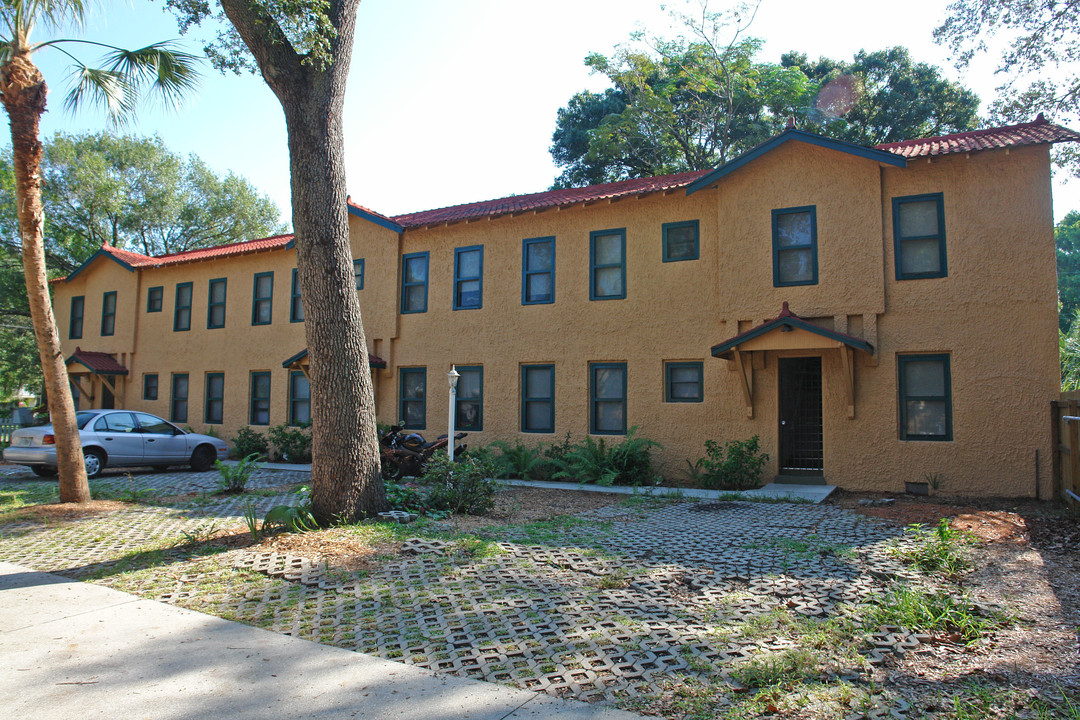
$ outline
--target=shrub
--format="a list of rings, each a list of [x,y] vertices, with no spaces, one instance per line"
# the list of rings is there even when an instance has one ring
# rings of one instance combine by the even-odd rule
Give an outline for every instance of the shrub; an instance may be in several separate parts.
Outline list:
[[[219,492],[226,493],[242,493],[253,472],[259,468],[260,464],[255,461],[257,457],[254,453],[243,458],[235,465],[226,465],[219,461],[214,462],[221,477],[219,484]]]
[[[914,544],[910,546],[894,545],[890,550],[890,554],[906,563],[913,565],[926,574],[944,574],[948,576],[956,576],[964,573],[972,568],[972,562],[965,547],[973,543],[974,539],[971,535],[951,528],[947,519],[943,517],[936,528],[928,530],[921,523],[909,526],[908,531]]]
[[[269,438],[276,451],[275,456],[287,462],[296,463],[305,463],[311,461],[311,446],[310,423],[306,423],[296,427],[291,427],[285,423],[269,429]]]
[[[495,459],[499,469],[499,477],[531,480],[536,479],[545,461],[540,446],[527,446],[519,440],[512,446],[500,441],[491,444],[501,452]]]
[[[490,478],[497,472],[494,464],[489,461],[473,457],[465,457],[459,462],[451,462],[446,454],[440,451],[431,457],[426,465],[421,480],[431,486],[427,499],[429,507],[436,510],[445,510],[455,514],[463,513],[473,515],[480,515],[490,511],[494,505],[494,494],[498,487],[497,483]]]
[[[566,457],[574,446],[571,440],[571,433],[568,431],[561,442],[537,446],[542,449],[542,456],[541,461],[533,470],[534,479],[545,481],[557,479],[553,476],[565,467],[564,462]]]
[[[768,454],[761,452],[759,437],[756,435],[747,440],[727,442],[723,447],[711,439],[705,442],[707,456],[702,459],[704,470],[703,484],[707,488],[715,488],[739,490],[755,488],[761,485],[762,469],[769,458]]]
[[[609,447],[604,439],[595,440],[588,435],[584,442],[571,446],[557,462],[560,469],[553,474],[553,478],[573,480],[581,484],[595,484],[603,486],[620,485],[655,485],[650,453],[651,447],[661,447],[657,442],[636,436],[637,427],[633,426],[622,443]]]
[[[248,427],[242,427],[238,432],[233,444],[234,455],[239,458],[245,458],[253,454],[260,458],[267,456],[269,451],[269,442],[266,436]]]
[[[386,497],[391,510],[399,510],[415,512],[422,511],[426,503],[424,494],[416,488],[410,485],[404,485],[385,480],[384,485]]]

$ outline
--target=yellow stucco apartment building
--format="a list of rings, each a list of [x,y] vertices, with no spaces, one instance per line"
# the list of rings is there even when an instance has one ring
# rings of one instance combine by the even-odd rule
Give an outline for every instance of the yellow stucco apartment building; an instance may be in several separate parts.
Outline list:
[[[461,374],[457,423],[475,446],[499,439],[547,442],[592,434],[620,437],[631,427],[664,445],[656,457],[671,478],[704,452],[703,442],[759,437],[770,458],[767,474],[829,482],[847,489],[897,491],[933,472],[945,476],[951,493],[1048,497],[1052,481],[1050,402],[1059,395],[1055,260],[1049,153],[1052,143],[1080,140],[1080,135],[1039,118],[1032,123],[866,148],[791,129],[715,170],[533,194],[390,217],[349,203],[351,242],[380,419],[436,434],[447,432],[447,373],[453,363]],[[310,414],[303,321],[291,235],[154,258],[107,246],[55,287],[55,309],[80,406],[142,409],[230,439],[239,429],[306,420]]]

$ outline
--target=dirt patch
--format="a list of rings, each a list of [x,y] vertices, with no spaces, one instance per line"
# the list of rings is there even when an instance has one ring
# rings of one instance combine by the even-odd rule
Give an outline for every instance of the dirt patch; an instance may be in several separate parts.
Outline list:
[[[1045,514],[1049,508],[1024,501],[1019,505],[1014,501],[999,501],[993,500],[974,502],[961,500],[950,502],[935,498],[923,498],[908,496],[899,497],[864,494],[844,493],[836,502],[847,509],[865,515],[890,521],[902,526],[921,524],[930,527],[938,525],[941,519],[948,519],[953,528],[971,533],[981,542],[1024,542],[1029,538],[1028,515]],[[893,503],[886,505],[869,505],[859,504],[864,500],[881,500],[887,498],[892,499]]]
[[[460,532],[470,532],[493,525],[502,525],[510,523],[526,523],[550,519],[558,516],[575,514],[614,504],[623,496],[608,493],[604,493],[530,487],[507,487],[495,493],[495,506],[489,514],[484,516],[454,516],[445,520],[444,524]]]
[[[129,504],[112,500],[93,500],[85,504],[67,503],[58,503],[31,505],[8,511],[3,514],[3,522],[25,521],[47,524],[83,519],[130,508]]]
[[[290,533],[272,537],[265,540],[253,550],[295,555],[319,562],[326,562],[335,567],[351,571],[369,570],[384,564],[386,557],[399,554],[401,542],[372,541],[361,538],[346,536],[332,529],[319,532],[307,533]]]

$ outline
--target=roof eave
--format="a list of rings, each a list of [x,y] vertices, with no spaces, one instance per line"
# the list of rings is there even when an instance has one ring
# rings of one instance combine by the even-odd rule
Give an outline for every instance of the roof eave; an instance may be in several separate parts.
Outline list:
[[[789,129],[715,169],[687,186],[685,194],[689,195],[708,187],[720,179],[773,150],[777,147],[790,141],[797,141],[842,152],[866,159],[898,167],[907,167],[907,158],[886,151],[869,148],[844,141],[825,137],[797,129]]]
[[[346,204],[349,213],[379,226],[397,233],[401,233],[404,229],[404,227],[388,219],[369,212],[350,204]]]
[[[135,267],[125,262],[103,248],[98,250],[89,258],[73,271],[64,278],[65,283],[71,280],[85,269],[99,257],[104,256],[111,260],[130,272],[134,272]]]

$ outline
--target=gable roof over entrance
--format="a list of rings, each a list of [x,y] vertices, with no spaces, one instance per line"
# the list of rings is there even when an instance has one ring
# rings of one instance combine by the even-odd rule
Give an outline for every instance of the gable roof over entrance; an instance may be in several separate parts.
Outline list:
[[[731,359],[736,351],[743,351],[769,349],[774,350],[835,348],[843,346],[873,354],[874,350],[872,345],[856,337],[824,328],[804,320],[792,312],[785,300],[781,313],[775,318],[712,347],[711,355],[725,359]],[[777,333],[792,333],[790,338],[779,339]]]
[[[78,363],[88,369],[91,373],[101,375],[128,375],[129,370],[107,353],[100,352],[84,351],[77,347],[74,353],[66,359],[66,364]]]

